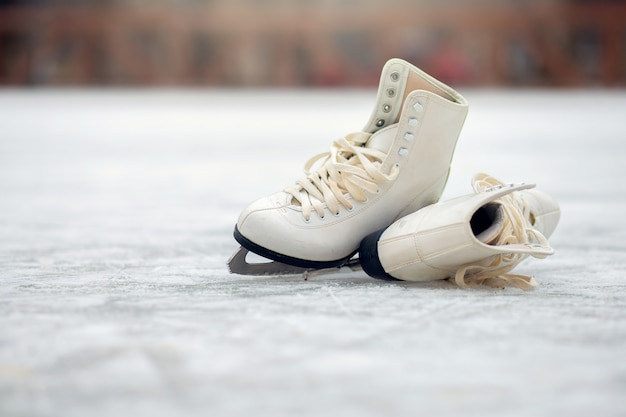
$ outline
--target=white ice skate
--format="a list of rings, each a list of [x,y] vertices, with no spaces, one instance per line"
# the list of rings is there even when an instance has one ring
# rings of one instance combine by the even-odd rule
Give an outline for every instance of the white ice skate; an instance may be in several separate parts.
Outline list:
[[[331,268],[345,265],[357,251],[361,240],[367,235],[391,224],[397,219],[439,200],[447,180],[451,160],[468,108],[466,100],[454,90],[403,60],[391,59],[383,68],[375,108],[363,131],[350,134],[334,141],[329,152],[311,158],[305,165],[306,177],[282,191],[256,201],[241,213],[234,231],[235,238],[242,246],[228,262],[231,272],[243,274],[267,274],[296,273],[311,269]],[[276,262],[251,264],[245,260],[248,250]]]
[[[535,280],[530,276],[508,273],[527,256],[543,258],[554,253],[547,240],[559,222],[560,210],[556,201],[545,193],[532,189],[534,184],[505,184],[485,174],[477,174],[472,181],[475,193],[428,206],[397,221],[389,227],[366,237],[360,245],[360,262],[366,273],[376,278],[412,281],[430,281],[451,278],[461,287],[478,284],[483,284],[500,287],[508,284],[527,289],[537,286]]]

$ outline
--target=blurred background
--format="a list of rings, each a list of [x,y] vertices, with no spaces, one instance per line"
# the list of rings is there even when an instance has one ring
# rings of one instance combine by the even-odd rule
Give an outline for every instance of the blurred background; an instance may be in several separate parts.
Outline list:
[[[409,60],[441,80],[455,85],[488,86],[612,87],[626,85],[626,0],[219,0],[0,0],[0,86],[202,86],[269,87],[368,86],[377,84],[381,66],[389,57],[399,57]]]

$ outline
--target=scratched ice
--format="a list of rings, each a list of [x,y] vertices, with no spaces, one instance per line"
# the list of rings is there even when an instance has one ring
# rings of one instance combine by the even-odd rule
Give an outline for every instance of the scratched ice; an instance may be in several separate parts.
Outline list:
[[[465,291],[445,282],[426,284],[380,282],[354,272],[311,277],[256,277],[229,275],[225,263],[237,246],[231,235],[238,213],[248,202],[288,185],[300,177],[302,164],[312,155],[326,150],[334,138],[362,127],[370,113],[375,91],[113,91],[0,91],[0,416],[162,416],[185,415],[242,416],[397,416],[401,415],[550,416],[626,415],[626,280],[626,163],[626,94],[622,91],[463,91],[470,103],[470,114],[460,139],[444,199],[470,191],[469,180],[474,172],[485,171],[507,181],[535,182],[562,203],[562,220],[551,242],[558,253],[545,260],[527,260],[517,271],[534,275],[540,285],[535,291],[478,289]]]

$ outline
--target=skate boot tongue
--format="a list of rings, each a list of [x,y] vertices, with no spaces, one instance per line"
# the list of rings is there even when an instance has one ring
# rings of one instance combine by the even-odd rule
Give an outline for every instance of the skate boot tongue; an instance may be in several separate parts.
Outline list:
[[[284,189],[285,194],[290,195],[290,204],[301,207],[303,216],[306,221],[310,220],[313,208],[320,218],[324,220],[326,208],[337,217],[340,213],[343,206],[350,211],[353,207],[353,201],[363,202],[367,201],[367,193],[375,193],[379,191],[378,185],[393,180],[398,174],[399,168],[396,164],[387,172],[382,172],[381,168],[395,138],[396,126],[391,126],[373,134],[366,132],[355,132],[335,141],[329,152],[316,155],[305,164],[306,179],[298,180],[295,186]]]
[[[372,135],[365,146],[366,148],[375,149],[380,151],[384,153],[388,153],[395,138],[396,133],[397,129],[397,125],[393,125],[381,130],[380,130]]]
[[[494,244],[501,232],[503,225],[505,215],[502,206],[499,204],[487,204],[487,205],[480,207],[473,216],[470,223],[471,226],[476,238],[481,242],[487,244]]]

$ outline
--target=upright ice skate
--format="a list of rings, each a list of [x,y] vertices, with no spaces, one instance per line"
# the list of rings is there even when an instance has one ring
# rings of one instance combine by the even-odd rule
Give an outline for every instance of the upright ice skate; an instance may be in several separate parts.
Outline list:
[[[363,130],[334,141],[329,152],[311,158],[305,165],[306,177],[280,192],[255,201],[240,214],[233,236],[242,246],[228,262],[231,272],[245,274],[269,274],[294,273],[309,269],[318,269],[342,266],[355,254],[363,237],[392,223],[397,219],[439,200],[447,180],[451,160],[468,108],[466,100],[456,91],[403,60],[391,59],[383,68],[374,110]],[[245,258],[248,250],[276,262],[268,264],[248,264]]]
[[[487,174],[477,174],[472,181],[475,193],[428,206],[395,222],[387,228],[366,237],[360,245],[360,261],[364,271],[374,278],[413,281],[430,281],[451,278],[461,287],[477,284],[485,284],[499,287],[509,284],[525,289],[533,288],[537,284],[532,277],[509,272],[528,256],[543,258],[554,253],[547,240],[554,231],[560,218],[560,210],[556,201],[548,195],[533,188],[533,184],[505,184]]]

